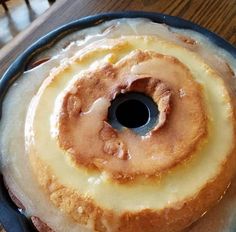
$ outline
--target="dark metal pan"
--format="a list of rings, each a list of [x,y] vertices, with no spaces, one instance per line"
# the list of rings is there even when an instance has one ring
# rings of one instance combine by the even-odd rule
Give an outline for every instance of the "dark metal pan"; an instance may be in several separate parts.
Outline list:
[[[17,58],[7,70],[0,80],[0,119],[1,117],[1,108],[3,99],[9,87],[20,75],[24,70],[30,60],[37,54],[48,48],[52,47],[55,43],[66,35],[71,33],[71,32],[94,26],[106,21],[119,18],[147,18],[158,23],[163,23],[170,26],[183,29],[189,29],[201,33],[210,39],[213,43],[227,51],[236,58],[236,48],[232,45],[220,37],[204,28],[189,21],[176,17],[158,13],[153,13],[137,11],[130,12],[123,12],[107,13],[85,17],[69,23],[52,31],[33,44]],[[11,200],[4,184],[2,175],[0,172],[0,221],[6,230],[8,232],[31,232],[36,230],[32,225],[31,221],[27,219],[25,215],[21,213]]]

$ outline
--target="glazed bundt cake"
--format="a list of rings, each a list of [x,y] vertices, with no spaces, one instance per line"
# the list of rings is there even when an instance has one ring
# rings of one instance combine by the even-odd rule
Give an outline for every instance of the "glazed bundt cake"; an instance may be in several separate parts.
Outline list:
[[[173,232],[182,231],[196,221],[219,201],[228,187],[234,175],[236,166],[236,128],[235,101],[233,81],[235,68],[233,64],[234,60],[227,52],[223,52],[197,33],[179,30],[142,19],[126,19],[107,22],[92,28],[83,30],[63,39],[56,48],[41,56],[52,56],[25,73],[9,91],[4,102],[1,124],[1,139],[2,169],[7,184],[14,195],[24,206],[26,212],[40,231],[51,230],[55,231],[142,232]],[[136,109],[132,102],[123,111],[123,117],[131,117],[129,123],[119,122],[118,107],[115,113],[110,109],[116,100],[130,94],[147,97],[156,106],[155,117],[151,118],[150,109],[144,108]],[[145,109],[148,116],[141,124],[136,125],[135,121]],[[61,50],[62,43],[71,42],[66,48]],[[114,117],[118,118],[119,127],[114,124]],[[150,120],[152,125],[145,129]],[[125,99],[120,105],[127,103]],[[17,114],[12,113],[17,110]]]

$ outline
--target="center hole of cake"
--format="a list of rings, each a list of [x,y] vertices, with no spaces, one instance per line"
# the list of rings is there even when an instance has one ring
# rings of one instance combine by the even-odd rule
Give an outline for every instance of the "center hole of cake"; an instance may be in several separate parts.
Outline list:
[[[128,128],[137,134],[141,135],[145,135],[155,127],[159,121],[159,112],[158,107],[152,98],[143,93],[139,92],[125,92],[127,93],[122,93],[116,96],[111,102],[111,104],[108,110],[107,120],[110,125],[115,129],[121,132],[124,128]]]
[[[140,127],[144,125],[148,122],[149,118],[149,111],[147,107],[142,101],[134,99],[127,99],[127,100],[119,104],[119,105],[116,110],[115,115],[116,113],[116,117],[119,123],[125,127],[130,128],[136,128]]]

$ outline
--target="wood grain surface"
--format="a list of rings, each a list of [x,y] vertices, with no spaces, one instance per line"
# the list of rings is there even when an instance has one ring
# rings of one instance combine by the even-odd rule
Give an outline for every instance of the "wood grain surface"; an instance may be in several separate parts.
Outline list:
[[[43,35],[61,25],[84,16],[105,12],[118,11],[139,10],[164,13],[184,18],[200,25],[216,33],[231,43],[236,47],[236,0],[57,0],[55,4],[41,16],[34,21],[27,29],[23,31],[4,47],[0,51],[0,78],[5,71],[18,55],[28,47],[35,41]]]
[[[138,10],[157,12],[159,12],[181,17],[198,24],[216,33],[224,38],[236,46],[236,0],[57,0],[55,4],[47,11],[30,25],[27,29],[23,31],[8,44],[0,50],[0,77],[11,63],[14,61],[17,56],[35,41],[43,35],[61,25],[84,16],[105,12],[117,11]]]

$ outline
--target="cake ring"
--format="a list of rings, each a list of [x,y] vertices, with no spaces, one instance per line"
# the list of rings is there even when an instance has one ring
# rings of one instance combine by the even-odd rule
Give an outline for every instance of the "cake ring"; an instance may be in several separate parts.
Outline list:
[[[136,29],[132,33],[124,21],[116,20],[97,26],[102,31],[78,42],[70,44],[64,51],[63,55],[50,59],[27,72],[29,79],[22,78],[21,83],[12,88],[7,95],[11,103],[27,84],[29,97],[25,97],[25,107],[18,109],[19,115],[14,118],[13,124],[22,116],[18,132],[14,129],[20,143],[14,147],[9,143],[12,141],[11,122],[3,116],[1,127],[1,145],[6,176],[9,169],[14,175],[7,183],[16,197],[24,206],[28,214],[34,217],[34,223],[40,231],[52,231],[145,232],[176,232],[184,230],[214,206],[221,198],[229,185],[235,172],[236,154],[235,100],[234,91],[230,83],[234,75],[234,68],[222,58],[209,59],[196,38],[172,31],[165,26],[139,19],[128,19],[129,24]],[[150,109],[144,105],[148,117],[140,122],[136,122],[142,113],[140,107],[139,97],[151,102],[156,113],[148,129],[141,133],[137,132],[137,128],[145,127],[150,121]],[[138,96],[136,100],[131,101],[125,109],[126,100],[122,101],[113,113],[112,108],[117,99],[126,99],[130,96]],[[32,190],[21,182],[15,173],[26,174],[26,180],[36,188]],[[157,35],[138,29],[137,22],[152,30],[157,26],[160,31]],[[133,117],[125,123],[119,119],[120,113],[125,117]],[[10,104],[6,105],[3,112],[11,112]],[[114,126],[114,116],[118,121],[119,127]],[[22,152],[20,159],[16,153],[17,148]],[[13,155],[9,161],[6,157],[8,153]],[[44,215],[46,205],[50,212]],[[37,79],[30,83],[34,74]],[[40,196],[33,196],[37,190]],[[217,67],[217,62],[223,65]],[[174,41],[171,36],[176,36]],[[37,207],[32,206],[37,202]]]

